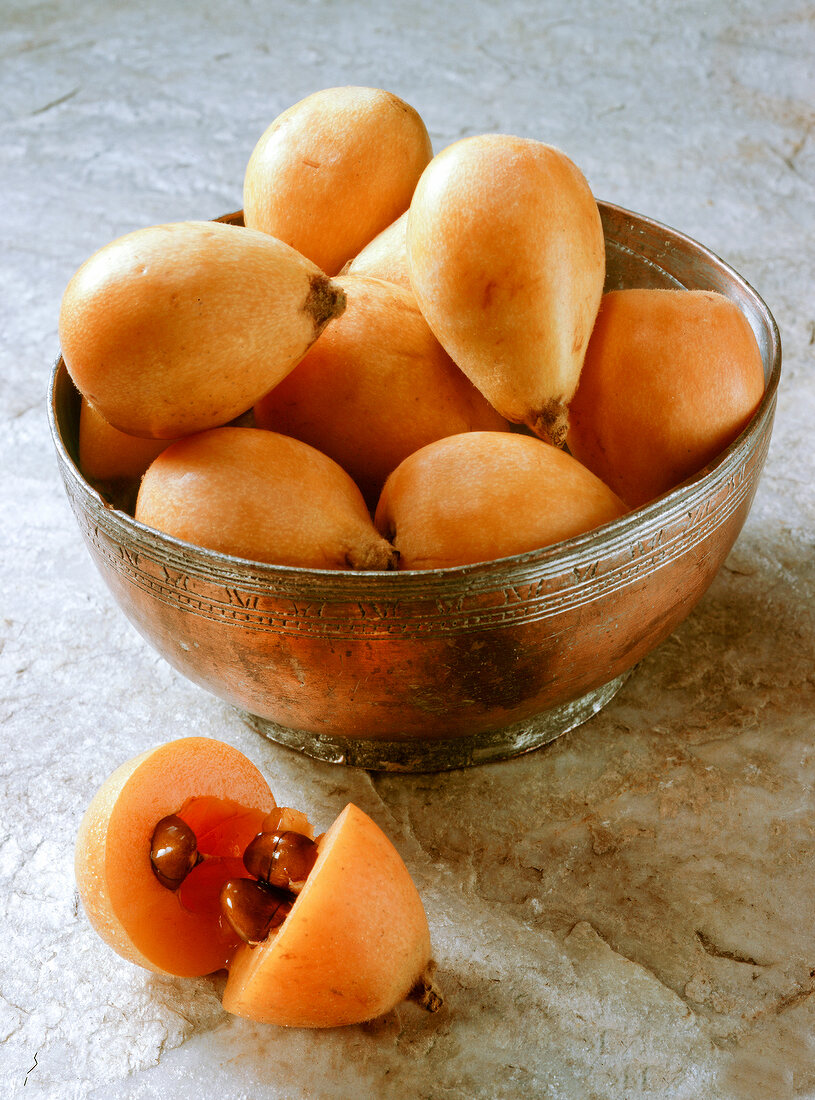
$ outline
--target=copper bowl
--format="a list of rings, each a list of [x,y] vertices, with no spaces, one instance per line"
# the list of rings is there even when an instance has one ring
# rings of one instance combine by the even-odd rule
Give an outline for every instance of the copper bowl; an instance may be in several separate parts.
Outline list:
[[[610,699],[639,660],[674,630],[703,595],[733,544],[748,514],[770,441],[781,359],[778,329],[765,303],[733,269],[697,242],[650,219],[601,202],[607,252],[607,290],[625,287],[680,287],[718,290],[736,302],[751,322],[763,357],[767,389],[759,408],[742,435],[705,470],[658,499],[599,530],[532,553],[459,568],[395,573],[350,573],[259,564],[199,548],[154,531],[107,504],[77,469],[79,397],[60,358],[51,381],[50,424],[67,495],[92,557],[122,610],[148,641],[183,675],[237,707],[256,728],[275,740],[321,759],[379,770],[439,770],[510,757],[542,745],[593,715]]]

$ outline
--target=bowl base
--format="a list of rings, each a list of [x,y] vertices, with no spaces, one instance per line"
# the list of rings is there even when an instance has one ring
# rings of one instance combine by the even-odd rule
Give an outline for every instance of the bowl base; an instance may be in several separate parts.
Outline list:
[[[601,710],[614,696],[633,670],[628,670],[616,678],[573,701],[548,709],[526,720],[469,737],[425,740],[412,739],[404,740],[353,739],[312,733],[287,727],[238,709],[239,716],[252,728],[271,740],[322,761],[376,771],[401,772],[433,772],[456,769],[509,759],[539,748],[586,721]]]

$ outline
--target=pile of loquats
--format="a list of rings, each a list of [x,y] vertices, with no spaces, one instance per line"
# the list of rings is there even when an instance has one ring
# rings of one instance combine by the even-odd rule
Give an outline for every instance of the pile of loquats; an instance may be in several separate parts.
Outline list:
[[[64,362],[81,396],[79,463],[84,476],[112,502],[129,501],[137,521],[181,540],[240,558],[303,568],[373,570],[451,568],[531,551],[600,527],[666,492],[710,463],[745,428],[765,391],[761,355],[748,320],[727,297],[708,291],[633,289],[604,293],[606,248],[598,206],[582,173],[562,151],[536,140],[495,133],[461,139],[434,156],[425,124],[412,106],[384,90],[347,86],[319,91],[286,110],[264,132],[247,163],[242,224],[192,221],[141,228],[105,245],[80,267],[65,290],[58,323]],[[238,752],[216,741],[185,737],[122,765],[97,794],[81,826],[75,859],[80,893],[91,922],[113,948],[144,967],[179,975],[201,975],[228,967],[224,1006],[235,1013],[280,1025],[324,1027],[372,1019],[407,999],[438,1009],[425,910],[402,860],[372,820],[352,805],[317,839],[302,812],[277,808],[263,776]]]
[[[497,134],[466,137],[433,156],[426,127],[414,108],[384,90],[346,87],[319,91],[284,111],[264,133],[249,159],[244,182],[244,227],[223,222],[181,222],[136,230],[103,247],[80,267],[66,289],[58,322],[64,362],[82,396],[79,460],[84,475],[104,490],[119,481],[136,488],[135,519],[184,541],[250,560],[309,568],[380,570],[451,567],[532,551],[600,526],[660,495],[706,465],[742,431],[761,399],[765,383],[760,353],[749,323],[734,302],[711,291],[633,289],[604,294],[605,240],[597,204],[582,173],[562,152],[537,140]]]

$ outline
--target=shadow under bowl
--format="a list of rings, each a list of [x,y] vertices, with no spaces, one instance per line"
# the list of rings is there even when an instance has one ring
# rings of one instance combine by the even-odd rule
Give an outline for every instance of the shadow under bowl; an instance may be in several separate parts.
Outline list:
[[[739,533],[750,508],[770,441],[781,362],[778,329],[764,301],[734,270],[698,242],[655,221],[610,204],[600,203],[607,251],[606,290],[633,287],[708,289],[725,294],[741,308],[756,334],[765,370],[765,396],[747,428],[712,464],[662,497],[602,528],[536,552],[458,568],[410,572],[351,573],[255,563],[193,546],[146,527],[108,504],[82,476],[78,464],[79,397],[60,358],[52,375],[49,415],[61,475],[73,511],[92,558],[125,615],[168,662],[194,682],[233,705],[265,736],[320,759],[378,770],[409,771],[440,770],[507,758],[538,747],[595,714],[613,695],[639,660],[671,634],[704,594]],[[221,219],[240,224],[241,213]]]

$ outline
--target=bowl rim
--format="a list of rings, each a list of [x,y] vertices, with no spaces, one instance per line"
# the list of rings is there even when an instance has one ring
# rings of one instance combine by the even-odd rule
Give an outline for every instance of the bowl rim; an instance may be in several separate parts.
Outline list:
[[[495,575],[500,574],[502,584],[520,583],[531,575],[536,579],[563,573],[591,561],[615,557],[635,540],[647,540],[684,513],[692,513],[712,488],[725,482],[750,454],[774,416],[782,357],[779,328],[765,301],[751,285],[720,256],[690,236],[659,221],[612,203],[596,200],[605,219],[626,219],[653,233],[664,234],[667,243],[688,245],[733,286],[763,321],[767,336],[764,394],[754,414],[739,436],[708,465],[665,493],[600,527],[536,550],[470,564],[421,570],[360,571],[323,569],[258,562],[197,546],[146,526],[127,513],[111,506],[82,474],[64,441],[56,401],[61,372],[76,390],[60,353],[49,377],[48,423],[63,475],[69,477],[77,490],[99,513],[105,513],[157,553],[174,552],[187,570],[209,578],[222,574],[261,586],[273,579],[309,582],[324,588],[328,581],[335,595],[347,587],[348,598],[381,593],[405,595],[420,582],[423,590],[453,588],[458,592],[485,584],[493,588]],[[195,558],[207,569],[190,570]],[[224,221],[238,217],[242,211],[216,219]]]

